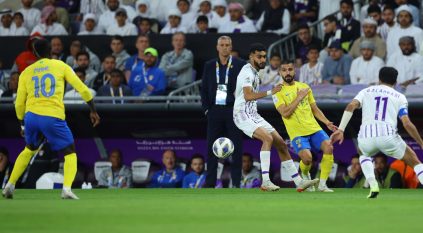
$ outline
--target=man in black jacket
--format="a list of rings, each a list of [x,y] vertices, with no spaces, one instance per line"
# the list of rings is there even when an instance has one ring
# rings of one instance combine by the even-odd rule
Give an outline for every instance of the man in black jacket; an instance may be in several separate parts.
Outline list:
[[[212,148],[213,142],[220,137],[228,137],[234,143],[235,149],[232,155],[231,173],[232,183],[235,188],[240,186],[243,147],[242,146],[242,133],[235,125],[233,121],[233,107],[235,99],[234,94],[236,87],[237,77],[241,69],[246,63],[244,61],[231,56],[232,44],[231,38],[227,36],[220,36],[217,43],[218,58],[208,61],[205,65],[202,80],[202,88],[201,92],[202,106],[204,112],[207,117],[207,147],[208,151],[206,187],[215,187],[217,175],[217,166],[218,158],[213,155]]]

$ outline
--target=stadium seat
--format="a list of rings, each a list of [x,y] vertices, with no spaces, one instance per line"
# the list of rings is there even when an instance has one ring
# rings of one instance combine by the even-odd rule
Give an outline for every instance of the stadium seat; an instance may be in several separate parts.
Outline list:
[[[350,85],[346,85],[342,86],[338,93],[341,97],[340,102],[349,102],[362,90],[368,87],[368,85],[364,84],[352,84]]]
[[[62,174],[57,173],[53,172],[49,172],[42,175],[36,182],[36,189],[62,189],[63,185],[63,182],[64,178]]]
[[[98,182],[99,181],[101,173],[105,170],[110,170],[111,173],[111,171],[112,163],[108,161],[96,161],[94,165],[94,170],[95,178]]]
[[[253,167],[254,167],[259,170],[261,170],[261,165],[259,161],[254,161],[253,163]]]
[[[153,162],[153,161],[145,159],[137,159],[131,163],[132,179],[133,183],[133,187],[146,187],[150,181],[152,176],[155,175],[153,174],[159,170],[160,170],[160,166]]]
[[[409,85],[405,91],[405,95],[406,95],[409,102],[422,102],[423,100],[423,84],[416,84],[414,85]]]
[[[338,88],[336,85],[328,84],[324,84],[320,85],[317,85],[311,86],[311,88],[313,92],[314,97],[317,99],[319,99],[319,102],[325,102],[332,103],[337,102],[337,94]]]

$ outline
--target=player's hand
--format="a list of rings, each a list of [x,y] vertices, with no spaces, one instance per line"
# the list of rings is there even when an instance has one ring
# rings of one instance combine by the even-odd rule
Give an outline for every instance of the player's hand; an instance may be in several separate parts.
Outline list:
[[[302,88],[304,89],[299,89],[297,93],[298,98],[300,98],[300,100],[304,99],[308,94],[310,90],[310,88]]]
[[[90,118],[94,128],[95,127],[100,123],[100,117],[97,112],[95,112],[91,111],[90,114]]]
[[[282,84],[280,83],[278,84],[274,87],[272,89],[272,95],[278,93],[276,92],[280,92],[282,88]]]
[[[330,138],[332,146],[335,142],[339,141],[339,144],[342,144],[344,139],[344,133],[343,131],[338,129],[339,130],[337,130],[332,134]]]
[[[334,122],[328,122],[326,125],[328,129],[332,131],[333,132],[334,132],[339,128],[337,126],[332,123]]]
[[[149,84],[147,84],[147,87],[148,91],[153,91],[154,90],[154,86],[153,86]]]

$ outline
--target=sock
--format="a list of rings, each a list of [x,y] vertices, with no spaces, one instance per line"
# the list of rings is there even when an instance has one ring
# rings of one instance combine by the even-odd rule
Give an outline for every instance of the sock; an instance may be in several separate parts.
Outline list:
[[[370,158],[366,156],[360,156],[359,158],[362,171],[366,178],[371,188],[378,188],[378,184],[376,180],[374,170],[374,166],[372,161],[371,158]]]
[[[301,183],[302,179],[299,175],[298,172],[298,171],[292,159],[291,160],[287,160],[282,162],[282,166],[288,171],[289,177],[290,175],[296,185],[297,186]]]
[[[302,160],[300,162],[300,169],[303,175],[308,176],[309,174],[310,169],[311,171],[311,164],[308,165],[304,164]]]
[[[326,185],[326,182],[332,169],[333,164],[334,162],[334,158],[333,154],[323,154],[322,161],[321,159],[320,165],[320,169],[321,169],[319,186],[323,186]]]
[[[261,166],[262,180],[265,181],[270,180],[269,176],[270,162],[270,151],[260,151],[260,160]]]
[[[70,189],[76,175],[77,169],[77,157],[75,153],[72,153],[65,156],[64,169],[64,177],[63,188],[66,189]]]
[[[423,184],[423,164],[419,164],[415,166],[414,169],[415,172],[421,184]]]
[[[36,150],[32,151],[26,147],[24,149],[19,155],[15,162],[15,164],[9,179],[8,183],[15,185],[17,181],[20,177],[27,167],[32,157],[35,154]]]

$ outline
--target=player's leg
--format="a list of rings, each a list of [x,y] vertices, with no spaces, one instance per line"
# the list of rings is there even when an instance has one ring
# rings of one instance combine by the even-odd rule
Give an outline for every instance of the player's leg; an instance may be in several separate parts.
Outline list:
[[[267,132],[267,130],[261,127],[259,127],[253,132],[253,137],[261,141],[262,142],[262,146],[260,152],[260,161],[261,165],[262,179],[263,183],[271,181],[270,180],[269,176],[270,164],[270,151],[272,146],[273,140],[271,134]]]
[[[379,193],[379,187],[376,178],[375,179],[374,165],[372,160],[371,157],[379,151],[376,140],[378,138],[358,138],[358,146],[362,154],[359,158],[360,163],[362,171],[366,179],[370,186],[370,193],[367,198],[376,198]]]
[[[320,170],[321,168],[320,176],[320,180],[318,188],[319,191],[326,192],[333,192],[333,190],[328,188],[326,183],[333,166],[334,160],[333,151],[333,147],[330,142],[329,136],[327,135],[325,131],[321,130],[317,132],[310,136],[311,145],[313,150],[318,151],[322,151],[323,153],[322,159],[320,163]]]
[[[61,150],[61,151],[64,155],[65,162],[64,163],[64,178],[62,195],[61,195],[63,199],[79,199],[76,195],[72,193],[71,188],[77,172],[77,157],[74,144],[72,142],[72,144]]]
[[[308,149],[304,149],[300,151],[299,150],[298,154],[301,160],[300,159],[300,164],[299,166],[301,171],[301,175],[304,180],[311,180],[311,178],[310,171],[312,167],[312,155],[310,150]],[[312,192],[316,191],[314,186],[311,187],[307,189],[307,191]]]

